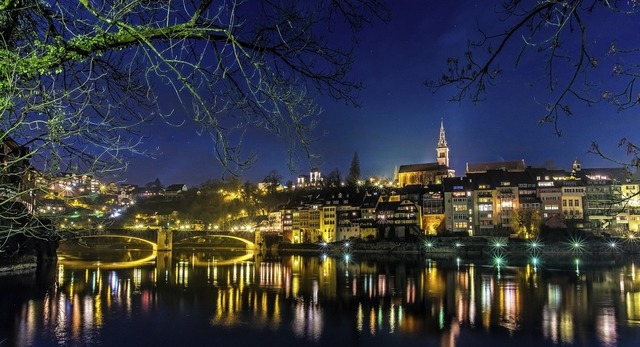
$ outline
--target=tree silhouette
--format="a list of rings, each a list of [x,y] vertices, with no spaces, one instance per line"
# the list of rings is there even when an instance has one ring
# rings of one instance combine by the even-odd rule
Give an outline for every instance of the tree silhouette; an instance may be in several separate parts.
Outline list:
[[[330,187],[340,187],[342,182],[341,178],[341,174],[339,169],[335,168],[335,169],[331,171],[327,177],[327,186]]]
[[[276,191],[282,180],[282,176],[276,169],[270,171],[268,175],[263,178],[262,182],[266,184],[267,184],[267,189],[269,193],[273,193]]]
[[[347,178],[347,182],[351,185],[355,185],[359,181],[361,177],[360,162],[357,150],[353,156],[350,166],[349,171]]]

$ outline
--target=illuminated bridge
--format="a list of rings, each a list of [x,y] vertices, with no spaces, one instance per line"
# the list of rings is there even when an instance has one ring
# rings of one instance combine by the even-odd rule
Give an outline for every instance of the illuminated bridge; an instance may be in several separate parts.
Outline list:
[[[72,232],[66,238],[71,239],[102,238],[113,238],[124,239],[130,241],[137,241],[150,244],[154,250],[165,251],[172,250],[174,246],[181,245],[189,245],[216,246],[215,239],[231,239],[241,242],[245,244],[246,249],[255,249],[255,233],[246,231],[242,232],[230,231],[181,231],[150,229],[140,230],[114,229],[112,230],[96,230],[76,232]]]

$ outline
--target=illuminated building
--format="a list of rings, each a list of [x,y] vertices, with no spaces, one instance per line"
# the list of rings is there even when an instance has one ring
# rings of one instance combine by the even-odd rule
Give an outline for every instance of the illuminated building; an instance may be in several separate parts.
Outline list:
[[[637,209],[639,205],[637,196],[638,192],[637,182],[632,182],[626,170],[622,168],[582,168],[577,159],[574,164],[572,175],[580,178],[585,182],[584,205],[584,214],[593,230],[625,230],[638,231]]]
[[[563,182],[561,201],[561,209],[565,219],[579,220],[584,218],[584,212],[583,208],[584,204],[585,188],[584,183],[578,180],[568,180]]]
[[[455,170],[449,167],[449,151],[446,140],[443,122],[441,121],[439,140],[436,149],[436,154],[437,162],[416,164],[401,165],[397,172],[397,181],[400,187],[417,184],[426,185],[436,183],[440,183],[443,178],[455,176]]]
[[[471,189],[472,188],[471,181],[465,177],[454,177],[456,178],[445,179],[443,184],[444,186],[445,216],[445,224],[446,232],[450,232],[455,234],[459,233],[463,235],[473,236],[473,223],[470,206],[472,202]]]
[[[300,211],[297,209],[291,209],[291,233],[292,237],[291,241],[294,243],[300,243],[304,241],[303,236],[301,232],[300,219]]]
[[[377,218],[379,225],[379,238],[388,239],[410,240],[412,236],[423,234],[420,229],[421,221],[421,216],[419,212],[419,208],[414,202],[407,200],[394,199],[394,195],[386,198],[381,199],[376,207]]]
[[[523,161],[493,163],[467,164],[467,175],[463,178],[449,178],[444,180],[444,208],[446,216],[446,231],[456,233],[465,231],[472,235],[488,235],[497,231],[508,233],[513,227],[513,219],[516,213],[529,210],[539,214],[542,222],[550,221],[549,227],[564,228],[568,225],[585,230],[634,231],[640,230],[640,199],[635,197],[640,189],[638,184],[629,180],[624,169],[584,169],[576,159],[571,173],[561,170],[526,167]]]
[[[321,236],[324,241],[328,242],[332,242],[336,241],[336,226],[337,222],[336,215],[336,206],[328,205],[324,205],[321,210],[320,221]]]
[[[430,190],[422,196],[422,228],[427,235],[432,235],[441,234],[444,230],[445,226],[444,193],[441,186],[432,186],[433,190]]]
[[[54,193],[60,196],[69,197],[86,196],[100,193],[100,188],[101,184],[100,181],[91,175],[85,174],[81,175],[73,173],[65,173],[48,179],[49,191]]]
[[[337,221],[336,240],[347,240],[351,238],[361,238],[361,233],[360,224],[357,222],[360,218],[361,214],[359,206],[343,205],[337,206]]]
[[[626,201],[626,208],[622,210],[628,214],[627,218],[628,224],[628,230],[632,232],[640,232],[640,184],[636,183],[629,183],[621,185],[621,191],[622,201]]]
[[[525,237],[535,236],[543,224],[552,229],[572,227],[587,230],[609,232],[640,231],[640,183],[626,178],[624,169],[594,169],[582,168],[578,161],[574,162],[572,171],[527,167],[524,160],[490,163],[467,163],[465,177],[443,177],[439,184],[416,184],[406,185],[387,191],[377,188],[349,197],[347,191],[333,191],[306,195],[302,200],[286,207],[290,212],[291,235],[286,238],[292,242],[332,242],[355,238],[368,239],[406,237],[417,232],[427,235],[454,234],[458,235],[483,236],[498,234],[507,235],[519,233]],[[448,151],[443,151],[443,158],[448,159]]]
[[[186,184],[172,184],[167,187],[164,192],[165,197],[169,199],[174,199],[182,197],[184,193],[188,191]]]
[[[298,188],[322,188],[323,184],[323,178],[321,172],[316,168],[312,168],[308,176],[306,175],[302,175],[298,176],[297,180],[297,184]]]
[[[376,194],[367,194],[363,199],[360,208],[360,217],[359,221],[361,238],[365,240],[373,239],[377,239],[377,220],[376,207],[380,199],[380,196]]]

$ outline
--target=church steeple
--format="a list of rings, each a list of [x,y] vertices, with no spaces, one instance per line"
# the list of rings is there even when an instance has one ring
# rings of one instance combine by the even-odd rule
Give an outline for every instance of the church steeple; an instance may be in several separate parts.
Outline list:
[[[439,135],[438,148],[443,148],[447,147],[447,144],[445,136],[445,132],[443,123],[443,119],[441,119],[440,133]]]
[[[445,132],[443,123],[443,119],[441,119],[441,124],[438,144],[436,149],[437,159],[438,164],[443,165],[449,167],[449,151],[446,140],[445,136]]]

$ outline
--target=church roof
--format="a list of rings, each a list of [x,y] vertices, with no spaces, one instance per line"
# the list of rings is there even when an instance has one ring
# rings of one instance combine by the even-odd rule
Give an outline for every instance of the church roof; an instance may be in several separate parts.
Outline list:
[[[526,168],[524,160],[518,161],[509,161],[497,162],[475,163],[467,163],[466,173],[477,173],[486,172],[490,170],[515,171],[524,171]]]
[[[398,173],[414,172],[425,171],[445,171],[449,169],[446,165],[442,165],[436,162],[431,163],[413,164],[401,165],[398,170]]]
[[[182,191],[187,189],[185,184],[179,183],[181,184],[172,184],[168,186],[165,190],[167,192],[175,192]]]
[[[620,182],[626,182],[630,180],[631,176],[629,172],[624,168],[582,168],[577,175],[583,175],[590,179],[603,179],[612,180]]]

